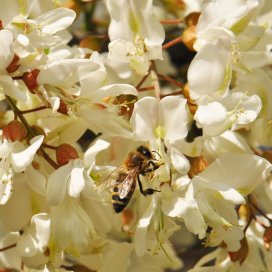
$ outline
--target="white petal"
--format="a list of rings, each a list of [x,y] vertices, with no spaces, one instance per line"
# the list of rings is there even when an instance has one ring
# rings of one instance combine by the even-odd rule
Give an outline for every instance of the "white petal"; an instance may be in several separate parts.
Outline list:
[[[15,81],[13,81],[11,77],[7,75],[0,75],[0,88],[3,88],[3,93],[4,91],[5,95],[11,96],[11,97],[16,99],[17,100],[26,100],[27,98],[26,94],[22,91],[20,89]]]
[[[79,159],[77,159],[72,161],[72,169],[70,178],[68,184],[68,192],[69,196],[77,198],[80,194],[83,189],[84,189],[85,185],[85,180],[83,174],[84,169],[82,161]]]
[[[160,119],[159,123],[164,125],[165,131],[165,139],[172,143],[178,140],[184,139],[187,135],[188,131],[187,126],[188,121],[187,112],[185,106],[187,100],[179,97],[168,96],[164,98],[160,101]]]
[[[34,169],[32,165],[30,163],[29,167],[27,167],[25,171],[27,185],[28,184],[32,190],[43,196],[45,196],[46,190],[46,179],[39,171]]]
[[[177,149],[173,147],[171,149],[171,161],[174,167],[178,172],[182,174],[186,174],[189,170],[190,168],[190,164],[187,158]]]
[[[230,67],[231,59],[231,50],[225,46],[225,44],[220,40],[213,44],[209,43],[202,47],[193,60],[189,68],[188,73],[188,79],[190,90],[190,95],[192,99],[197,99],[204,95],[212,95],[216,93],[219,95],[223,95],[227,89],[229,85],[231,78],[231,71]]]
[[[8,1],[2,1],[1,4],[0,17],[3,23],[4,28],[9,23],[18,16],[27,18],[26,17],[28,16],[30,9],[30,1],[28,0],[19,0],[21,1],[15,0],[12,0]]]
[[[209,185],[215,184],[222,183],[226,185],[230,188],[234,188],[244,195],[251,193],[260,183],[265,182],[269,175],[272,169],[272,165],[266,160],[258,156],[250,154],[232,153],[226,153],[221,155],[218,159],[208,166],[203,172],[199,174],[199,177],[203,178],[211,184]]]
[[[95,163],[95,158],[98,153],[103,150],[107,149],[110,145],[111,144],[103,140],[99,139],[91,146],[91,147],[87,149],[84,155],[84,164],[86,167],[90,167],[91,165]]]
[[[42,251],[45,250],[45,249],[49,242],[50,234],[50,225],[51,223],[49,215],[44,213],[45,214],[37,214],[32,217],[31,221],[33,225],[31,226],[35,227],[35,234],[38,239]]]
[[[130,120],[132,126],[135,134],[135,137],[140,141],[154,141],[155,138],[154,131],[158,122],[158,117],[159,113],[158,102],[154,97],[144,97],[135,103],[133,113]]]
[[[7,203],[7,202],[10,198],[12,194],[13,188],[13,186],[12,177],[10,173],[8,177],[4,172],[2,176],[1,175],[0,188],[0,205],[3,205]]]
[[[36,19],[41,25],[42,23],[42,32],[50,34],[54,34],[59,31],[65,29],[72,24],[76,16],[75,12],[73,10],[65,8],[57,8],[43,14],[37,18]]]
[[[111,84],[113,85],[108,85],[101,88],[96,91],[96,92],[92,94],[92,99],[93,97],[94,101],[101,101],[103,98],[108,97],[115,97],[124,94],[128,94],[132,95],[137,96],[138,94],[137,90],[132,85],[126,84]]]
[[[11,159],[13,167],[16,172],[21,172],[25,170],[27,166],[31,163],[37,151],[40,147],[43,141],[44,137],[44,136],[39,135],[31,139],[31,144],[28,148],[23,151],[18,153],[14,153],[11,155]]]
[[[135,241],[135,249],[136,253],[138,256],[142,256],[145,254],[146,244],[146,237],[149,225],[155,210],[155,200],[153,196],[150,196],[151,199],[148,206],[147,206],[145,211],[143,215],[140,219],[137,226],[134,237]]]
[[[49,205],[53,206],[57,206],[61,204],[63,202],[67,192],[67,185],[71,172],[73,168],[71,160],[69,163],[59,168],[52,173],[49,177],[47,183],[46,199]]]
[[[7,30],[0,30],[0,70],[2,70],[6,69],[9,64],[10,64],[12,60],[14,55],[13,40],[13,35],[11,31]]]
[[[37,252],[38,250],[38,246],[35,240],[32,236],[28,231],[25,231],[20,238],[17,243],[17,247],[16,247],[19,254],[23,257],[30,257],[34,256]]]
[[[84,65],[90,63],[90,60],[86,59],[64,59],[62,60],[58,60],[48,64],[40,68],[40,72],[37,78],[37,82],[39,85],[43,84],[47,84],[55,86],[64,87],[69,87],[75,83],[79,81],[78,68],[82,65]]]
[[[230,127],[232,123],[228,118],[228,113],[224,106],[221,103],[217,102],[213,102],[206,105],[200,105],[197,110],[195,114],[194,118],[198,123],[199,126],[203,128],[203,131],[205,135],[210,136],[216,136],[222,133]]]

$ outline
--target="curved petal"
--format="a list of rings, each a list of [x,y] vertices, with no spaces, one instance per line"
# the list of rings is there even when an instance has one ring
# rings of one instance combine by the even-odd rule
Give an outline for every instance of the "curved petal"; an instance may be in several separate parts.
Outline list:
[[[103,150],[107,149],[110,145],[111,144],[103,140],[99,139],[98,139],[91,147],[87,149],[84,155],[84,159],[83,160],[85,167],[91,167],[95,162],[95,158],[98,153]]]
[[[32,139],[30,143],[31,143],[31,145],[23,151],[18,153],[12,153],[11,158],[12,164],[15,171],[19,173],[20,172],[24,171],[26,168],[32,161],[37,151],[40,147],[43,141],[44,137],[45,136],[40,135],[33,138]]]
[[[231,78],[231,50],[225,44],[222,40],[218,40],[217,42],[213,43],[208,43],[202,47],[193,60],[188,70],[188,81],[190,89],[190,95],[192,99],[197,99],[205,95],[215,95],[216,93],[221,96],[225,93],[228,88]]]
[[[149,141],[151,142],[155,140],[155,134],[154,134],[156,126],[158,123],[159,109],[159,105],[157,100],[153,97],[145,97],[140,100],[136,102],[134,106],[134,110],[130,120],[132,127],[134,131],[135,138],[140,141]]]
[[[187,124],[188,122],[187,112],[185,106],[187,100],[179,97],[168,96],[164,98],[160,101],[160,119],[159,123],[164,126],[165,132],[165,140],[171,143],[175,142],[175,141],[183,139],[187,136],[188,132]]]
[[[49,205],[53,206],[57,206],[61,204],[64,200],[67,192],[67,185],[71,172],[73,168],[71,160],[69,163],[59,168],[52,173],[49,177],[47,183],[46,199]]]
[[[82,161],[79,159],[77,159],[72,161],[72,169],[70,178],[68,182],[68,192],[69,196],[77,198],[80,194],[83,189],[84,189],[85,185],[85,180],[83,174],[84,169]]]
[[[40,15],[37,19],[36,17],[36,21],[42,25],[42,31],[43,33],[54,34],[59,31],[65,29],[72,24],[76,16],[76,14],[73,10],[66,8],[57,8]]]
[[[0,33],[0,70],[2,70],[6,69],[9,64],[10,64],[12,60],[14,55],[13,40],[13,35],[11,31],[7,30],[1,30]]]

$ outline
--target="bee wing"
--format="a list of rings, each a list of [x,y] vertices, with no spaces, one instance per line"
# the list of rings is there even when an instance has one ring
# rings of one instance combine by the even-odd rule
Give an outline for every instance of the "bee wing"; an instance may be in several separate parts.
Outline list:
[[[126,169],[125,165],[122,164],[113,171],[99,184],[97,186],[95,189],[95,190],[100,191],[104,190],[109,187],[116,185],[116,182],[120,172],[123,171],[127,170]]]
[[[120,199],[122,199],[126,197],[130,191],[131,187],[135,181],[135,177],[136,178],[138,173],[139,167],[136,167],[129,171],[126,177],[122,183],[118,186],[118,192]]]

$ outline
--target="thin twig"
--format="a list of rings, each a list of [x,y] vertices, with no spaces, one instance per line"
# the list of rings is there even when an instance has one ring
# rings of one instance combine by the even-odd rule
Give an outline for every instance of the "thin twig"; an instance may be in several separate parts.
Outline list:
[[[8,250],[17,246],[17,244],[15,243],[13,244],[12,244],[3,248],[0,248],[0,252],[2,252]]]
[[[184,42],[183,41],[183,40],[181,36],[177,38],[173,40],[172,40],[169,42],[165,43],[162,47],[163,49],[167,49],[172,46],[178,43]]]

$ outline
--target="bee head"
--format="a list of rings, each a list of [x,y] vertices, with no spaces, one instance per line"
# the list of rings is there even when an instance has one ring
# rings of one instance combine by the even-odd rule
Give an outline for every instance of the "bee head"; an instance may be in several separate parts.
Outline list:
[[[139,152],[143,155],[148,159],[152,159],[152,154],[150,150],[145,146],[142,145],[138,147],[137,150]]]

